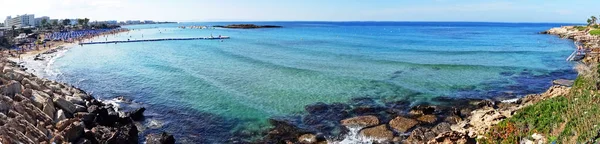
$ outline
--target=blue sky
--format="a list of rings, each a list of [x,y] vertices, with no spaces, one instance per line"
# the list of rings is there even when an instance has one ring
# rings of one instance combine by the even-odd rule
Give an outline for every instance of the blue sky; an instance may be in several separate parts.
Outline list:
[[[298,0],[294,1],[286,0],[0,0],[0,16],[23,14],[36,14],[36,16],[49,16],[53,18],[80,18],[87,17],[93,20],[126,20],[130,19],[139,20],[186,21],[475,21],[498,22],[571,22],[584,23],[587,18],[592,15],[600,16],[600,11],[596,10],[600,4],[600,0]],[[3,5],[11,5],[7,7]]]

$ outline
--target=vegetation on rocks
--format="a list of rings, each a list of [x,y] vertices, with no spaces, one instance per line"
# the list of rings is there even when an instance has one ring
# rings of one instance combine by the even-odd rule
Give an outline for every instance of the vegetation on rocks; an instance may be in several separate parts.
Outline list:
[[[540,134],[544,136],[546,142],[550,143],[554,142],[561,143],[577,143],[581,142],[590,143],[597,143],[600,139],[599,134],[600,127],[597,125],[600,124],[600,108],[597,106],[600,101],[600,94],[598,91],[598,85],[600,81],[599,73],[597,64],[591,67],[583,66],[578,66],[580,74],[569,93],[566,95],[553,98],[537,103],[519,110],[516,115],[501,122],[492,128],[485,136],[486,137],[478,140],[482,143],[516,143],[533,139],[531,136],[535,134]]]
[[[594,30],[591,30],[589,33],[592,35],[596,36],[600,36],[600,30],[598,29]]]

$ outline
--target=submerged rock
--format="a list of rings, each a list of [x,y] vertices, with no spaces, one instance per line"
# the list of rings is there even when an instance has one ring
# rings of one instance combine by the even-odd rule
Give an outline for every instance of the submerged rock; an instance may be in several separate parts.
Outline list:
[[[173,135],[171,135],[165,132],[164,132],[159,135],[157,134],[150,134],[146,136],[146,144],[173,144],[175,143],[175,139],[174,139]]]
[[[377,117],[373,116],[357,116],[359,117],[355,117],[342,120],[341,123],[343,126],[352,127],[366,127],[373,126],[379,124],[379,120]]]
[[[144,118],[144,115],[143,114],[146,109],[143,107],[138,109],[137,109],[130,113],[130,116],[132,120],[137,121],[138,121]]]

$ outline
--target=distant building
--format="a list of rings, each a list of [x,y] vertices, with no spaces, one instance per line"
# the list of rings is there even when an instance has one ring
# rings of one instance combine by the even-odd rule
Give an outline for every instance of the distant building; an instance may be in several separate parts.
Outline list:
[[[141,24],[141,21],[139,20],[128,20],[124,23],[129,24]]]
[[[4,22],[4,27],[9,27],[16,26],[17,28],[30,27],[35,27],[35,19],[33,14],[26,14],[22,15],[18,15],[15,17],[7,16],[7,17]]]
[[[112,25],[116,25],[119,23],[115,20],[110,20],[106,21],[96,21],[89,23],[93,25],[98,24],[103,24]]]
[[[149,20],[144,20],[144,24],[153,24],[154,22],[155,21]]]
[[[40,27],[42,24],[42,22],[44,19],[48,22],[46,23],[50,23],[50,18],[47,16],[42,16],[44,17],[35,18],[35,25],[36,27]]]

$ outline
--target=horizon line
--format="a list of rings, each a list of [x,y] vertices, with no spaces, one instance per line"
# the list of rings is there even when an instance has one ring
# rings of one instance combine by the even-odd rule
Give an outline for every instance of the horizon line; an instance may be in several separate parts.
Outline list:
[[[427,22],[438,23],[489,23],[512,23],[517,24],[521,23],[538,24],[584,24],[586,23],[568,22],[515,22],[493,21],[407,21],[375,20],[359,20],[337,21],[333,21],[311,20],[206,20],[204,21],[200,20],[198,21],[175,21],[173,22],[184,23],[206,22],[396,22],[417,23]]]

